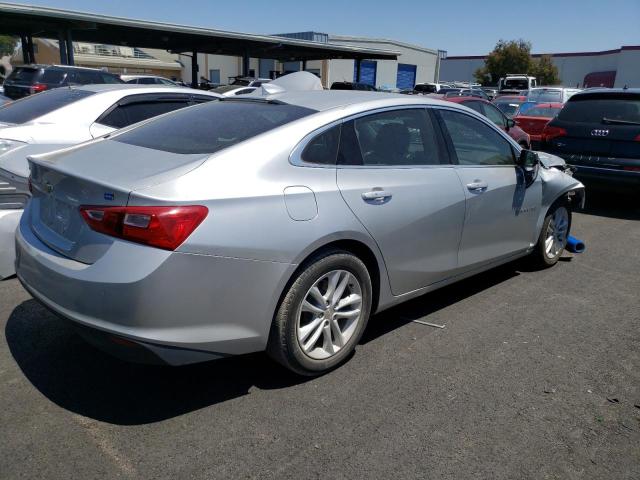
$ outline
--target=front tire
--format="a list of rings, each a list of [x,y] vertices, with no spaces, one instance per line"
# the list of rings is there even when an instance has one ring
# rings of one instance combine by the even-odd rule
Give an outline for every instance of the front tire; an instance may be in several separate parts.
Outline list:
[[[544,220],[538,241],[534,250],[532,257],[535,263],[542,267],[550,267],[556,264],[561,256],[566,246],[570,230],[572,218],[571,211],[565,202],[551,208]]]
[[[301,375],[312,376],[324,373],[339,365],[352,353],[361,337],[369,318],[372,300],[372,289],[370,276],[364,262],[348,252],[335,250],[317,256],[299,272],[280,303],[274,319],[266,352],[275,360],[287,368]]]

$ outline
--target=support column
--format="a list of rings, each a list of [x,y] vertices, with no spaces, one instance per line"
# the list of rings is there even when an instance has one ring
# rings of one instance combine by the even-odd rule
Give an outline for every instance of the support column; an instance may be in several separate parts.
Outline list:
[[[243,68],[242,75],[246,77],[249,76],[250,64],[250,55],[248,51],[245,51],[245,53],[243,56]]]
[[[360,82],[361,78],[361,61],[363,61],[359,58],[357,59],[356,60],[356,82]]]
[[[192,51],[191,72],[192,80],[191,84],[192,88],[198,88],[199,83],[198,80],[198,73],[199,69],[198,62],[198,54],[196,50]]]
[[[26,64],[30,64],[29,57],[27,37],[26,35],[21,35],[21,47],[23,59],[23,63]]]
[[[29,63],[36,63],[35,53],[34,49],[33,40],[32,34],[27,37],[27,46],[29,61]]]
[[[71,30],[67,30],[66,47],[67,45],[67,64],[72,66],[75,65],[74,56],[73,41],[72,36],[72,32]]]
[[[62,31],[58,32],[59,47],[60,63],[63,65],[68,65],[67,46],[65,35],[66,34]]]

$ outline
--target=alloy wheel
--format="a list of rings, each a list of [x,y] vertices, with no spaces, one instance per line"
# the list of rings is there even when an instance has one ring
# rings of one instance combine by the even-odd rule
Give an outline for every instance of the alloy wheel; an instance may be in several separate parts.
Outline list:
[[[545,242],[545,253],[550,260],[558,256],[562,251],[565,248],[568,236],[569,220],[569,215],[567,209],[564,207],[559,207],[553,213],[547,227]]]
[[[358,325],[362,318],[362,289],[359,281],[351,272],[344,270],[333,270],[323,275],[311,286],[298,309],[297,322],[297,339],[302,350],[309,357],[316,360],[323,360],[333,356],[346,345],[357,329]]]

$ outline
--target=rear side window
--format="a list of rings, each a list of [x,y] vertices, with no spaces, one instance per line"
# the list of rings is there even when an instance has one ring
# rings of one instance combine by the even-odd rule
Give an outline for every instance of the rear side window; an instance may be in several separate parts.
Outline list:
[[[94,94],[92,92],[67,88],[58,88],[33,95],[5,105],[0,108],[0,122],[19,124],[27,122]]]
[[[66,72],[61,70],[51,69],[46,69],[41,77],[40,82],[50,84],[59,84],[63,82],[66,76]]]
[[[313,138],[305,147],[301,155],[301,160],[307,163],[326,165],[335,165],[336,161],[340,135],[340,125],[331,128]]]
[[[235,101],[210,102],[179,111],[169,116],[157,119],[113,138],[120,142],[153,149],[182,154],[214,153],[248,139],[316,112],[315,110],[292,105],[236,100]]]
[[[622,95],[583,96],[579,95],[575,96],[568,102],[565,105],[558,115],[558,119],[564,121],[580,123],[606,123],[606,120],[614,120],[640,123],[640,96],[628,95],[620,94]]]
[[[405,109],[378,113],[359,118],[345,124],[344,142],[345,146],[341,150],[341,163],[349,165],[380,166],[408,166],[431,165],[439,164],[441,156],[439,152],[438,143],[431,121],[426,109]],[[356,147],[352,144],[357,141],[359,152],[355,151]]]
[[[155,101],[146,101],[129,103],[115,107],[112,111],[99,120],[98,123],[115,128],[122,128],[147,119],[169,112],[183,108],[188,105],[188,97],[181,101],[176,99],[164,102],[161,98]]]
[[[41,70],[36,68],[20,67],[16,67],[12,72],[9,77],[9,79],[20,83],[35,83],[41,71]]]

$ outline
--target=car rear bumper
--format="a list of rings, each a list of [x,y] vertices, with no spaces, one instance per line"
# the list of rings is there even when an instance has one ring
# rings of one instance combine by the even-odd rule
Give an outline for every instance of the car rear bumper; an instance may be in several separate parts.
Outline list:
[[[165,363],[177,365],[263,350],[266,346],[271,323],[281,290],[296,266],[290,264],[170,252],[122,241],[115,242],[103,257],[93,264],[84,264],[59,255],[40,241],[31,230],[25,215],[16,233],[16,272],[20,281],[34,297],[55,313],[80,325],[83,336],[106,350],[132,360],[145,361],[156,358]],[[133,350],[147,350],[146,354],[138,355]]]
[[[574,176],[579,179],[587,182],[635,187],[640,186],[640,171],[634,171],[624,170],[625,167],[640,167],[640,161],[636,159],[617,158],[605,157],[594,157],[585,155],[573,154],[561,154],[557,152],[549,152],[564,159],[568,165],[572,166],[575,170]]]

